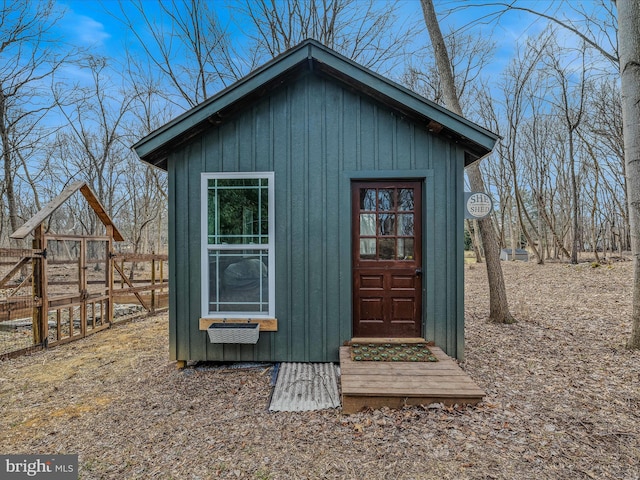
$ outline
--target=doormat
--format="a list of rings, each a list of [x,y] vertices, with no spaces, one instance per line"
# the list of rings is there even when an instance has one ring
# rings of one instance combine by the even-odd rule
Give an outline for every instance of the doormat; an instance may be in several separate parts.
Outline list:
[[[269,408],[270,411],[295,412],[319,410],[337,408],[341,405],[338,387],[338,376],[335,365],[331,363],[288,363],[281,363]]]
[[[434,354],[429,350],[428,345],[424,343],[410,344],[400,344],[396,343],[392,344],[351,344],[351,359],[354,361],[370,361],[393,362],[436,362],[438,361]]]

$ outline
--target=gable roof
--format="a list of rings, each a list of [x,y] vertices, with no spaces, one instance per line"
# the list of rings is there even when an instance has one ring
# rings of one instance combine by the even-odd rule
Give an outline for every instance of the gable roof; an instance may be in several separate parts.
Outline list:
[[[75,193],[80,190],[82,194],[105,227],[110,225],[113,229],[113,239],[117,241],[123,241],[124,239],[101,203],[95,195],[92,189],[83,180],[69,185],[56,197],[33,216],[23,225],[10,235],[10,238],[17,239],[24,239],[37,227],[50,216],[67,200]]]
[[[405,115],[424,123],[426,129],[436,134],[446,136],[463,147],[466,153],[465,167],[488,154],[499,137],[486,129],[363,67],[314,40],[309,39],[280,55],[242,79],[148,135],[133,146],[141,160],[163,169],[167,170],[167,158],[171,150],[187,141],[212,125],[220,125],[233,113],[286,82],[310,71],[331,77],[361,93],[375,99]]]

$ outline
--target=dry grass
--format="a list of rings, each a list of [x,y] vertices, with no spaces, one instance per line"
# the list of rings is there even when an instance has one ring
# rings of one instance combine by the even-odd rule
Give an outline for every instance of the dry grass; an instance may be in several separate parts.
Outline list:
[[[436,405],[392,411],[385,409],[344,416],[338,411],[302,413],[268,413],[270,366],[243,371],[197,367],[178,372],[168,360],[166,317],[160,316],[120,326],[69,345],[0,363],[1,453],[79,453],[82,479],[198,479],[221,478],[275,479],[327,478],[408,479],[581,479],[640,479],[640,353],[623,349],[629,333],[631,266],[630,262],[604,267],[504,263],[512,310],[520,321],[508,327],[486,323],[487,291],[484,265],[466,265],[467,355],[463,367],[489,395],[478,408],[447,409]]]

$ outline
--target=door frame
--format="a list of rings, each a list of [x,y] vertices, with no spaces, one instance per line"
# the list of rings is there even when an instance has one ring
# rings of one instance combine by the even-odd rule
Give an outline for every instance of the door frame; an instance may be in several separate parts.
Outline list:
[[[417,190],[414,200],[414,227],[415,231],[414,240],[414,261],[409,265],[404,266],[397,260],[378,260],[374,268],[409,271],[415,269],[416,280],[413,299],[415,299],[414,328],[412,335],[385,335],[380,338],[392,337],[407,338],[424,336],[424,315],[425,311],[424,298],[424,287],[425,275],[422,273],[424,269],[424,214],[425,210],[424,201],[425,177],[412,178],[396,177],[376,177],[370,178],[351,178],[349,183],[351,203],[349,218],[351,247],[350,251],[351,289],[352,296],[351,301],[352,320],[351,325],[352,336],[361,336],[356,334],[358,328],[357,303],[360,297],[357,288],[357,272],[373,265],[359,259],[360,250],[359,237],[360,227],[359,223],[360,201],[359,196],[360,188],[371,185],[376,188],[396,188],[411,187]]]

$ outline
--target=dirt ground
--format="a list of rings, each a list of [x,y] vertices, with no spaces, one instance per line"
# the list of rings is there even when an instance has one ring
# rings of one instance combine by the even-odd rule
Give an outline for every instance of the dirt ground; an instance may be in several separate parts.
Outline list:
[[[488,298],[484,265],[465,265],[467,333],[466,359],[461,365],[488,394],[479,407],[447,408],[437,405],[391,410],[375,410],[348,416],[338,410],[304,413],[268,413],[271,366],[263,365],[246,371],[195,365],[179,372],[168,359],[166,315],[115,327],[75,343],[0,363],[0,453],[79,454],[81,479],[200,479],[223,478],[277,479],[640,479],[640,354],[623,348],[630,331],[632,262],[620,262],[594,269],[589,265],[503,263],[511,307],[519,322],[513,325],[487,324]]]

